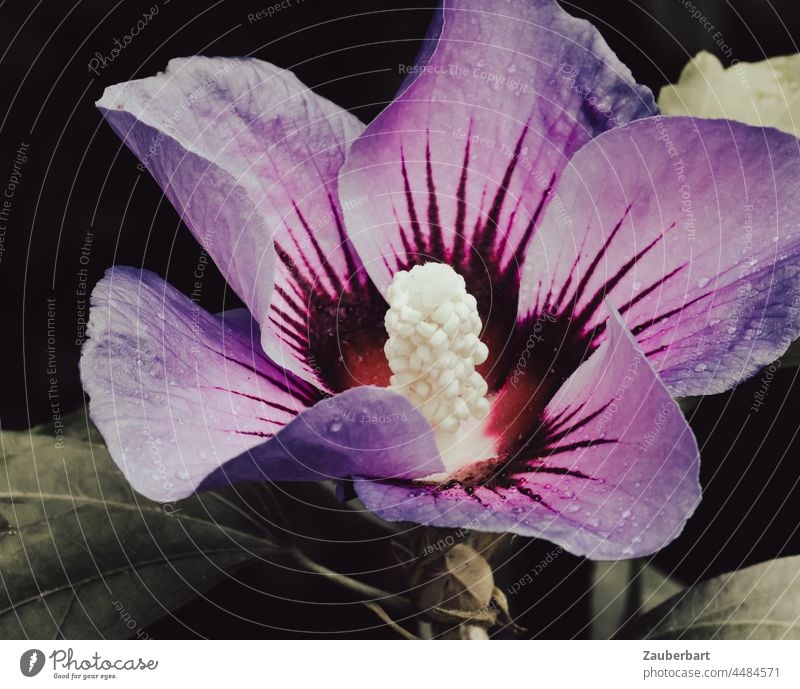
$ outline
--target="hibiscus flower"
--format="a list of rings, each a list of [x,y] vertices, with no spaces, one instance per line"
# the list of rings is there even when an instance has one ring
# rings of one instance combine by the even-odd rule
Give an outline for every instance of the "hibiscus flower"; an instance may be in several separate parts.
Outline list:
[[[105,118],[159,184],[247,308],[212,315],[149,271],[116,266],[95,287],[81,369],[92,417],[122,471],[136,490],[155,500],[169,501],[239,481],[352,481],[362,504],[385,519],[545,538],[576,554],[601,559],[651,554],[676,537],[700,500],[698,446],[673,397],[725,392],[779,356],[800,332],[798,260],[798,139],[780,132],[728,121],[659,117],[650,90],[638,85],[590,24],[567,15],[553,0],[446,1],[396,99],[366,128],[355,116],[313,93],[289,72],[258,60],[196,57],[173,60],[161,75],[109,87],[98,104]]]

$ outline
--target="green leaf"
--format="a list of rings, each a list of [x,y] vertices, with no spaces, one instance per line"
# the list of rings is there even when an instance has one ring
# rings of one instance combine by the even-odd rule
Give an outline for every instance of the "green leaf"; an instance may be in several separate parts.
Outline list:
[[[800,555],[770,561],[708,580],[671,598],[645,615],[633,625],[626,635],[635,638],[662,639],[800,639]]]
[[[142,634],[142,628],[198,595],[237,568],[257,558],[275,556],[281,549],[269,532],[270,518],[265,516],[265,485],[236,486],[237,490],[208,493],[163,506],[133,492],[82,411],[65,419],[64,436],[53,436],[49,427],[0,432],[0,638],[125,638]]]
[[[618,635],[636,614],[648,611],[681,590],[681,586],[653,564],[644,559],[593,563],[591,639],[609,639]]]

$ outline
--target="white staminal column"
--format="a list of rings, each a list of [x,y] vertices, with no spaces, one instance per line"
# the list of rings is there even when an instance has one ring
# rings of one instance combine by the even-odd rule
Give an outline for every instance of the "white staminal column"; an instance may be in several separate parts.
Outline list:
[[[481,323],[475,298],[467,292],[464,279],[447,264],[427,263],[395,274],[387,295],[390,307],[385,316],[385,324],[389,337],[384,349],[392,375],[390,385],[419,408],[437,430],[455,434],[463,422],[471,418],[482,419],[488,414],[487,384],[474,367],[487,360],[488,348],[479,338]]]

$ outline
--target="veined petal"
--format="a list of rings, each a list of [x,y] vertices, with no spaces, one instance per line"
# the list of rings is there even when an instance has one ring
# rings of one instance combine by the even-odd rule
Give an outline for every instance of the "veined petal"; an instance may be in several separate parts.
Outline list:
[[[364,128],[354,116],[308,90],[293,74],[258,60],[196,57],[172,60],[165,71],[157,76],[108,87],[98,105],[109,123],[153,175],[198,240],[261,325],[263,347],[270,358],[318,386],[334,391],[351,385],[352,375],[342,367],[336,347],[331,350],[329,333],[337,329],[344,340],[353,333],[363,338],[364,326],[385,309],[383,301],[371,285],[343,229],[336,177],[350,143]],[[343,312],[352,311],[356,317],[342,321]],[[361,374],[361,383],[376,382]]]
[[[616,312],[608,316],[608,336],[602,345],[567,381],[549,403],[542,418],[542,437],[520,448],[507,460],[477,464],[441,485],[363,480],[356,482],[357,493],[366,506],[387,520],[406,520],[438,526],[463,527],[481,531],[507,532],[548,539],[573,553],[596,559],[630,558],[655,552],[676,537],[700,500],[698,444],[674,401]]]
[[[800,142],[791,135],[728,121],[657,117],[641,120],[598,137],[583,148],[570,163],[558,188],[558,201],[547,212],[526,259],[519,315],[529,322],[544,309],[559,313],[588,338],[590,349],[602,339],[605,315],[601,305],[606,298],[616,306],[672,393],[678,396],[717,393],[728,389],[777,358],[800,333],[800,234],[797,229],[800,212]]]
[[[544,207],[567,161],[586,141],[614,126],[656,112],[650,90],[636,85],[628,69],[618,61],[594,27],[565,13],[554,0],[513,0],[490,6],[480,0],[446,1],[403,91],[352,146],[340,176],[340,190],[345,199],[364,193],[368,201],[345,209],[348,233],[379,289],[386,290],[395,270],[432,259],[449,263],[468,280],[468,291],[478,298],[492,351],[500,351],[513,324],[518,284],[518,269]]]
[[[404,398],[381,388],[363,387],[328,398],[305,381],[279,367],[261,353],[258,326],[244,310],[211,315],[152,273],[116,266],[96,285],[91,302],[89,337],[82,350],[81,373],[84,387],[90,397],[90,416],[105,438],[110,454],[135,489],[150,498],[166,502],[237,480],[319,480],[359,474],[416,477],[442,469],[430,425]]]

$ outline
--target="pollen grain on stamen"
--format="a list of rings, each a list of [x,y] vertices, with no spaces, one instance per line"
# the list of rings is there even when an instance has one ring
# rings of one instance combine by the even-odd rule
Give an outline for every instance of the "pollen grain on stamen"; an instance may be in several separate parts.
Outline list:
[[[480,340],[481,322],[475,298],[467,293],[464,279],[447,264],[427,263],[396,273],[387,294],[390,307],[384,321],[389,336],[384,349],[392,375],[390,385],[410,400],[441,431],[456,433],[463,422],[471,418],[482,419],[488,414],[487,384],[474,367],[487,360],[489,348]]]

